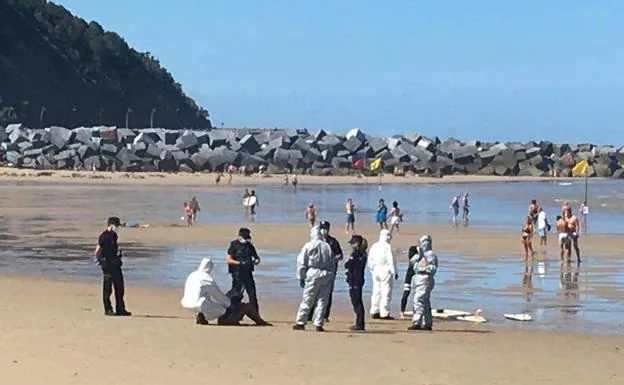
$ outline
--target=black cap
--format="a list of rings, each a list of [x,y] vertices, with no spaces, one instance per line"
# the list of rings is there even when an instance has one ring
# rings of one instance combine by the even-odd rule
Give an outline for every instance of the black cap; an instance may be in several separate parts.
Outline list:
[[[247,228],[240,228],[238,233],[239,237],[243,238],[244,239],[251,239],[250,230]]]
[[[327,221],[321,221],[319,225],[320,230],[321,229],[324,229],[328,231],[330,230],[330,226],[331,226],[329,222]]]
[[[107,226],[109,226],[113,225],[119,227],[121,226],[120,218],[118,217],[109,217],[107,221]]]
[[[352,245],[355,244],[361,245],[363,241],[363,237],[359,235],[353,235],[348,243]]]

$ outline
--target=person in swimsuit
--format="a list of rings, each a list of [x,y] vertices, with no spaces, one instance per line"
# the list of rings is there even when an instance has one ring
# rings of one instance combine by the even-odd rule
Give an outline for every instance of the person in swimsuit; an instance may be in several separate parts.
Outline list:
[[[355,230],[355,214],[356,208],[351,198],[349,198],[346,203],[345,210],[346,208],[346,224],[345,231],[348,235],[348,233],[350,229],[353,233]]]
[[[532,245],[532,240],[534,229],[533,221],[531,217],[527,216],[524,224],[522,228],[522,239],[521,243],[523,244],[525,252],[525,261],[528,261],[529,257],[529,252],[533,259],[535,254]]]
[[[537,222],[537,218],[539,210],[539,206],[536,199],[532,199],[528,209],[529,213],[530,214],[528,214],[531,219],[534,226],[535,226]]]
[[[291,182],[294,189],[295,190],[297,189],[298,181],[297,177],[294,173],[292,177],[292,182]]]
[[[315,225],[317,213],[313,203],[309,203],[309,204],[305,212],[305,216],[310,226],[310,227],[314,227]]]
[[[185,200],[184,205],[184,216],[186,220],[187,227],[191,227],[193,224],[193,213],[191,208],[189,204]]]
[[[402,216],[400,208],[398,207],[398,203],[399,202],[395,201],[392,204],[392,208],[390,212],[390,233],[392,234],[395,229],[398,233],[400,224],[403,220],[403,216]]]
[[[577,262],[579,263],[581,262],[580,251],[578,244],[578,241],[580,229],[580,225],[579,221],[577,217],[571,214],[566,220],[568,228],[569,237],[573,247],[574,247],[575,253],[577,257]]]
[[[197,220],[197,215],[200,210],[201,212],[201,207],[200,209],[199,203],[195,196],[193,196],[191,200],[188,204],[192,211],[192,219],[193,225],[195,225]]]
[[[566,217],[566,213],[570,218],[572,215],[572,208],[569,202],[567,201],[562,205],[561,210],[561,216],[565,218]]]
[[[560,259],[562,263],[564,260],[564,255],[569,262],[571,255],[570,242],[570,238],[568,232],[568,228],[567,221],[561,216],[557,216],[556,221],[556,229],[558,234],[558,238],[560,247]]]
[[[459,215],[460,200],[460,196],[458,193],[453,199],[451,204],[449,208],[451,209],[453,214],[452,221],[454,225],[457,225],[457,218]]]
[[[467,224],[469,220],[468,218],[470,205],[469,204],[469,194],[465,193],[462,198],[462,205],[463,211],[462,218],[465,224]]]
[[[385,203],[384,199],[380,199],[378,209],[376,213],[376,222],[380,225],[380,229],[387,229],[387,213],[388,213],[386,204]]]
[[[215,176],[215,184],[218,185],[220,184],[221,178],[221,174],[219,173],[218,172]]]

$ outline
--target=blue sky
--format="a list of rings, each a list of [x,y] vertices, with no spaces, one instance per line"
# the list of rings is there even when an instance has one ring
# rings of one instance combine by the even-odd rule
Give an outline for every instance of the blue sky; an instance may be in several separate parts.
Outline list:
[[[624,144],[624,1],[608,0],[585,1],[541,0],[510,1],[484,0],[395,1],[343,0],[339,1],[203,0],[109,0],[105,1],[59,0],[66,8],[85,19],[98,21],[105,28],[119,33],[134,48],[154,54],[191,96],[209,111],[214,125],[260,127],[326,128],[340,133],[356,126],[371,134],[387,134],[416,131],[443,137],[454,136],[462,139],[511,140],[546,139],[562,141]]]

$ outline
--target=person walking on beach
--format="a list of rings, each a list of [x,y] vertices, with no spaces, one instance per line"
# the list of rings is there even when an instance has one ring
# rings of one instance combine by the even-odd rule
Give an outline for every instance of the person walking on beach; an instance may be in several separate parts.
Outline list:
[[[314,323],[317,332],[323,332],[325,319],[324,314],[331,290],[332,283],[334,280],[335,266],[335,262],[330,245],[322,240],[319,226],[314,226],[310,232],[310,241],[303,246],[297,258],[297,276],[299,280],[300,286],[303,290],[302,300],[297,311],[296,320],[293,330],[305,330],[305,326],[308,321],[308,316],[314,307],[313,315]]]
[[[403,292],[400,305],[400,311],[399,318],[403,320],[406,319],[405,313],[407,306],[412,287],[412,282],[415,272],[414,267],[412,263],[416,260],[414,257],[417,257],[420,252],[418,245],[409,247],[408,256],[408,267],[407,267],[404,281]]]
[[[399,207],[397,201],[393,201],[392,206],[392,208],[390,212],[390,233],[392,234],[396,228],[397,233],[398,233],[400,229],[399,228],[400,224],[403,220],[403,216]]]
[[[569,261],[571,256],[571,244],[568,230],[568,226],[567,221],[560,215],[556,217],[556,229],[558,234],[558,238],[560,249],[560,261],[563,262],[564,258]]]
[[[453,199],[451,204],[449,208],[452,210],[452,215],[453,213],[452,219],[453,225],[457,225],[457,219],[459,215],[460,200],[460,196],[458,193]]]
[[[571,243],[577,257],[577,263],[581,263],[580,249],[578,243],[578,239],[580,235],[580,225],[579,221],[577,217],[571,214],[566,220],[568,228],[568,231]]]
[[[529,261],[529,254],[533,259],[535,255],[533,250],[532,243],[532,239],[534,231],[534,227],[533,220],[530,216],[527,216],[524,224],[522,228],[522,238],[521,242],[524,248],[525,254],[525,261]]]
[[[362,292],[365,281],[365,270],[367,262],[367,251],[368,245],[366,239],[359,235],[353,235],[348,243],[352,246],[352,252],[350,258],[345,264],[347,286],[348,284],[350,298],[356,318],[355,324],[349,328],[352,331],[365,331],[365,311],[362,296]]]
[[[540,238],[540,246],[547,246],[547,234],[550,230],[551,226],[548,221],[546,213],[541,206],[538,210],[537,223],[537,231]]]
[[[184,204],[184,217],[183,217],[186,221],[186,225],[187,227],[191,227],[193,224],[193,213],[191,208],[188,202],[185,201]]]
[[[528,215],[531,219],[533,225],[536,225],[537,221],[537,217],[539,210],[539,206],[537,200],[533,199],[530,203],[528,209]]]
[[[305,212],[305,216],[310,226],[310,227],[314,227],[316,223],[316,221],[317,213],[313,203],[309,203],[309,204]]]
[[[250,194],[249,200],[250,199],[251,199],[255,202],[250,206],[250,210],[252,221],[255,221],[256,215],[257,215],[256,210],[256,209],[259,205],[259,203],[255,190],[252,190]]]
[[[387,218],[388,210],[386,205],[384,199],[380,199],[379,204],[376,215],[376,221],[379,225],[382,230],[388,228],[387,223]]]
[[[232,293],[239,293],[242,295],[245,290],[249,298],[249,302],[259,311],[259,306],[258,302],[255,282],[253,274],[255,268],[261,261],[253,244],[249,228],[240,228],[238,234],[238,239],[231,242],[227,251],[226,260],[228,267],[228,271],[231,275],[232,279],[232,284],[227,296],[231,297]]]
[[[412,321],[412,325],[407,329],[411,331],[424,330],[432,331],[433,319],[430,299],[431,293],[435,285],[435,277],[438,267],[438,261],[437,256],[432,249],[432,238],[428,235],[424,235],[419,240],[420,252],[414,257],[414,261],[411,264],[415,272],[413,281],[415,293],[414,298],[414,311]]]
[[[105,315],[110,316],[129,316],[132,314],[126,310],[124,299],[125,289],[122,267],[122,253],[118,245],[118,228],[122,226],[119,217],[110,217],[107,221],[107,227],[105,231],[101,233],[98,239],[98,244],[95,250],[95,257],[102,271],[103,277],[103,302]],[[116,312],[114,312],[110,298],[114,288]]]
[[[218,186],[220,183],[222,177],[221,173],[216,173],[215,178],[215,184]]]
[[[356,207],[353,202],[354,201],[350,198],[349,198],[346,203],[345,210],[346,208],[346,222],[345,231],[348,235],[349,231],[354,232],[355,230],[355,215]]]
[[[379,236],[379,240],[371,246],[369,253],[368,264],[369,270],[371,271],[373,283],[370,312],[372,319],[392,320],[390,313],[390,309],[392,297],[392,290],[394,282],[398,277],[396,264],[390,243],[392,236],[387,229],[382,229]]]
[[[296,174],[293,174],[292,179],[292,183],[291,181],[294,190],[296,191],[298,183],[298,180]]]
[[[465,193],[462,198],[462,218],[464,222],[466,225],[469,221],[469,217],[468,219],[470,206],[469,203],[469,194]]]
[[[192,224],[195,225],[197,221],[197,215],[199,211],[201,211],[198,200],[194,195],[191,200],[189,202],[189,206],[192,212]]]

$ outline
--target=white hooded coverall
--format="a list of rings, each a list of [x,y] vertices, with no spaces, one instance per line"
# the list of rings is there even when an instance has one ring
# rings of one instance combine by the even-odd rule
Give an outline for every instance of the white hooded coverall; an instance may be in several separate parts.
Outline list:
[[[324,315],[334,278],[335,260],[331,248],[328,243],[320,240],[320,231],[318,226],[314,226],[311,230],[310,235],[311,240],[304,245],[299,254],[297,260],[297,279],[305,281],[302,301],[298,309],[296,320],[296,324],[301,325],[306,325],[308,315],[312,308],[315,307],[313,320],[314,326],[321,327],[324,325]]]
[[[212,320],[217,318],[224,314],[230,305],[230,300],[220,289],[210,274],[213,268],[213,262],[208,258],[203,258],[197,270],[189,274],[185,284],[184,295],[181,301],[181,305],[185,308],[189,309],[196,313],[202,313],[207,320]]]
[[[374,315],[378,314],[382,317],[386,317],[390,316],[390,306],[392,298],[392,291],[397,269],[390,243],[391,235],[388,230],[384,229],[380,231],[379,241],[373,244],[370,249],[368,255],[368,265],[372,275],[372,292],[370,314]]]
[[[413,267],[415,273],[412,282],[412,286],[414,289],[414,311],[412,320],[412,324],[424,328],[431,328],[433,323],[432,311],[430,300],[430,296],[435,284],[434,277],[437,271],[438,265],[438,260],[436,255],[432,250],[432,238],[428,235],[423,235],[419,241],[421,253],[414,256],[410,263]]]

